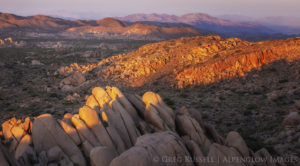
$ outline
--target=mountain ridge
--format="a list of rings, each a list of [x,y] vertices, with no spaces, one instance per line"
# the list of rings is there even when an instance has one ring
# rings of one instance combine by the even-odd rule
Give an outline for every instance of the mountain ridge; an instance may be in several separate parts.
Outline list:
[[[226,20],[211,16],[207,14],[201,13],[188,13],[180,16],[164,14],[134,14],[123,17],[116,17],[121,20],[133,22],[140,21],[157,21],[164,22],[179,23],[183,23],[191,25],[197,28],[206,29],[222,33],[234,33],[232,32],[241,33],[245,32],[250,33],[256,32],[271,33],[276,33],[274,32],[273,32],[269,29],[259,24],[251,23],[243,23]]]
[[[6,13],[0,13],[0,31],[7,32],[21,31],[26,32],[38,32],[57,33],[62,36],[66,37],[70,36],[74,38],[78,37],[93,36],[99,38],[118,39],[157,40],[161,40],[175,38],[185,36],[192,36],[199,35],[205,33],[190,27],[178,26],[174,25],[170,27],[165,27],[158,24],[155,25],[139,23],[129,25],[127,22],[119,20],[109,17],[98,20],[74,20],[74,21],[51,17],[50,16],[38,15],[24,17]]]
[[[183,88],[191,86],[195,86],[212,83],[236,77],[244,76],[252,70],[258,69],[262,66],[275,61],[282,60],[290,61],[300,59],[300,56],[295,52],[300,49],[300,38],[293,38],[285,40],[257,42],[249,42],[235,38],[224,39],[217,36],[196,36],[198,37],[183,38],[151,44],[144,45],[137,50],[124,55],[114,56],[103,60],[98,63],[80,67],[74,70],[79,71],[84,73],[97,68],[98,75],[107,79],[113,80],[121,84],[122,82],[133,87],[138,87],[157,82],[162,81],[174,87]],[[71,65],[67,70],[72,69]]]

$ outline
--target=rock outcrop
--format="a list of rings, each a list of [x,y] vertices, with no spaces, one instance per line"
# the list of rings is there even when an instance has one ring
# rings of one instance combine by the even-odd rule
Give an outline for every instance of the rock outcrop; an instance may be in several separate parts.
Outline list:
[[[98,79],[101,78],[115,81],[117,85],[123,85],[135,87],[139,87],[144,85],[166,83],[174,87],[181,88],[200,85],[205,85],[238,77],[243,77],[253,70],[260,70],[262,66],[270,64],[277,61],[285,61],[289,62],[296,61],[300,59],[299,53],[300,49],[300,39],[296,38],[284,40],[257,42],[249,42],[234,38],[224,39],[217,36],[197,36],[199,37],[184,38],[144,45],[137,50],[124,55],[113,56],[103,60],[95,64],[84,65],[80,66],[75,63],[63,69],[68,72],[80,72],[85,73],[91,71],[98,75]]]
[[[86,100],[86,105],[79,109],[78,114],[66,113],[62,119],[56,120],[51,114],[44,114],[34,118],[19,119],[12,118],[2,124],[0,151],[0,164],[5,165],[77,165],[83,166],[88,165],[98,166],[141,165],[157,166],[160,165],[184,165],[188,166],[197,165],[209,165],[213,166],[222,165],[235,165],[239,166],[250,165],[265,165],[267,166],[277,164],[293,166],[299,164],[299,161],[288,162],[282,161],[274,161],[269,153],[265,148],[255,153],[249,148],[241,136],[235,131],[229,133],[226,139],[222,138],[213,127],[204,122],[199,111],[183,107],[176,111],[167,106],[158,94],[151,92],[146,92],[142,97],[137,95],[124,95],[117,87],[107,87],[105,88],[97,87],[92,90],[92,95]],[[262,161],[254,160],[254,158],[268,158]],[[244,158],[253,159],[250,161]]]

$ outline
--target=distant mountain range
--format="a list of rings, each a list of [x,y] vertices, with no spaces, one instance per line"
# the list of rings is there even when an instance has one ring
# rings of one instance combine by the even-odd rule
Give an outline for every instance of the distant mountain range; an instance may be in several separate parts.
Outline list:
[[[155,40],[162,40],[187,36],[214,34],[220,35],[224,37],[238,37],[249,40],[258,40],[277,39],[297,36],[297,28],[299,23],[294,26],[287,27],[288,23],[276,24],[276,18],[267,18],[260,20],[238,18],[238,17],[223,16],[223,19],[200,13],[192,13],[179,16],[164,14],[136,14],[115,18],[106,18],[99,20],[71,20],[40,15],[30,16],[24,17],[6,13],[0,13],[0,32],[11,32],[15,31],[28,32],[38,32],[59,33],[66,37],[68,36],[77,37],[95,37],[117,39],[137,39],[142,40],[146,39]]]
[[[275,31],[287,34],[300,34],[300,17],[289,17],[285,16],[277,17],[270,17],[254,18],[245,16],[233,15],[223,15],[218,18],[220,18],[232,21],[246,23],[254,23],[259,24],[274,30]]]
[[[184,23],[192,26],[197,28],[206,29],[222,33],[252,33],[250,32],[257,33],[274,33],[274,32],[267,28],[259,24],[251,23],[243,23],[225,20],[210,16],[211,15],[200,13],[190,13],[192,14],[187,14],[180,16],[164,14],[136,14],[130,15],[123,17],[119,17],[118,19],[131,22],[144,21],[166,22],[171,23]]]
[[[198,29],[203,29],[216,32],[221,34],[225,34],[225,36],[234,36],[244,38],[251,38],[255,40],[255,38],[283,38],[287,35],[300,34],[300,23],[300,19],[280,17],[280,19],[276,18],[250,19],[251,18],[246,19],[228,16],[214,17],[207,14],[199,13],[191,13],[180,16],[164,14],[134,14],[123,17],[118,17],[118,19],[131,22],[150,21],[158,22],[177,23],[183,23],[191,26]],[[295,21],[298,23],[293,23]],[[292,26],[295,24],[296,26]]]
[[[191,27],[178,24],[166,25],[168,24],[160,24],[154,25],[146,23],[129,23],[112,18],[106,18],[99,20],[68,20],[46,16],[40,15],[31,16],[25,17],[12,14],[4,13],[0,13],[0,32],[12,32],[16,31],[29,32],[56,33],[65,37],[94,37],[114,39],[127,39],[150,40],[162,40],[181,37],[186,36],[192,36],[204,34],[202,32]]]

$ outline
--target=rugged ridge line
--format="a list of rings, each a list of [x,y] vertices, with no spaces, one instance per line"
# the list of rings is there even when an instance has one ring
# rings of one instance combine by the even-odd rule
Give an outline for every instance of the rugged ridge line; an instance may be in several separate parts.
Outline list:
[[[78,71],[84,73],[91,71],[98,75],[98,78],[113,80],[118,85],[129,85],[133,87],[139,87],[145,85],[163,81],[174,87],[180,88],[184,88],[188,86],[194,86],[212,83],[230,79],[236,77],[242,77],[253,70],[259,70],[263,65],[267,65],[276,61],[284,60],[290,62],[300,59],[300,38],[293,38],[284,40],[257,42],[249,42],[234,38],[225,39],[217,36],[197,37],[183,38],[175,40],[160,42],[143,46],[138,49],[127,54],[118,55],[103,60],[95,64],[83,65],[72,64],[59,70],[59,73],[66,74]]]

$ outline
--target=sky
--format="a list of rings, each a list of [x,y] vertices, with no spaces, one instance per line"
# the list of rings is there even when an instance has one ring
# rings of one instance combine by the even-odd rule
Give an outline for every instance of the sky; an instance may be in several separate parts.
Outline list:
[[[300,0],[104,0],[46,0],[0,0],[0,12],[5,12],[28,16],[28,15],[41,14],[64,17],[88,19],[97,19],[107,17],[125,16],[130,14],[139,13],[162,13],[180,15],[187,13],[206,13],[214,16],[229,15],[238,15],[254,17],[279,16],[291,16],[300,17]]]

